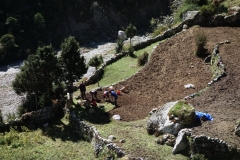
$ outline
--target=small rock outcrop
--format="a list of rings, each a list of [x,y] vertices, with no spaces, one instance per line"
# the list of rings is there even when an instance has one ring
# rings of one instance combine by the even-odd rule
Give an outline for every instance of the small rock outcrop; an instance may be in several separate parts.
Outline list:
[[[184,126],[179,123],[175,123],[170,120],[169,121],[168,113],[171,108],[176,104],[177,104],[178,101],[175,102],[170,102],[165,104],[162,108],[155,112],[151,115],[147,124],[147,130],[148,134],[153,134],[158,135],[166,133],[171,133],[169,134],[177,135],[182,128]]]
[[[235,128],[235,134],[240,137],[240,123],[238,123]]]
[[[187,140],[187,136],[191,136],[192,134],[192,133],[191,129],[182,129],[178,134],[177,139],[176,137],[176,141],[174,147],[172,151],[173,154],[175,154],[186,149],[188,147],[189,143],[188,138]]]

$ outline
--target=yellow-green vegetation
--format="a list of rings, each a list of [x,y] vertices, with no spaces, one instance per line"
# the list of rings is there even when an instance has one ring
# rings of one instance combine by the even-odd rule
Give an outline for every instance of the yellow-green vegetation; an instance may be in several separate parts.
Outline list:
[[[204,52],[204,48],[207,42],[207,37],[205,33],[201,31],[201,32],[199,31],[197,32],[196,32],[194,36],[195,36],[195,53],[194,51],[195,56],[200,57],[202,57],[207,54]]]
[[[239,6],[240,2],[240,0],[225,0],[222,2],[225,7],[229,8],[235,6]]]
[[[97,159],[94,155],[92,147],[90,143],[85,141],[80,138],[74,133],[71,130],[68,126],[62,124],[58,124],[54,126],[47,127],[42,130],[39,129],[33,132],[23,128],[23,132],[18,132],[12,128],[10,132],[2,133],[0,135],[0,151],[1,149],[0,159],[22,159],[26,160],[35,159],[41,160],[66,159],[83,159],[81,160]]]
[[[178,103],[173,106],[170,110],[168,114],[169,117],[174,119],[176,116],[179,120],[178,122],[185,125],[191,125],[195,120],[195,110],[192,105],[188,104],[188,102],[186,101],[179,101]]]
[[[164,160],[177,159],[179,160],[188,159],[182,155],[178,154],[174,155],[172,153],[172,147],[171,147],[164,145],[160,145],[155,142],[155,136],[149,135],[148,135],[146,130],[146,126],[148,119],[149,118],[144,118],[146,119],[131,122],[113,121],[111,123],[103,125],[95,125],[99,132],[102,137],[107,137],[110,135],[114,135],[116,138],[115,142],[121,146],[126,155],[129,155],[133,157],[141,157],[151,159],[162,159]],[[117,143],[121,140],[125,140],[125,143],[120,143],[122,144]]]
[[[175,16],[174,17],[174,23],[180,22],[182,21],[182,17],[183,15],[186,11],[197,10],[198,7],[197,4],[192,1],[188,0],[186,1],[184,1],[183,5],[178,9]]]
[[[217,55],[213,56],[212,55],[211,63],[212,61],[211,69],[212,75],[213,73],[212,79],[214,79],[221,75],[223,75],[225,71],[224,72],[224,68],[219,65],[220,61],[219,63],[220,59],[221,58]]]
[[[105,71],[104,69],[104,74],[102,78],[99,82],[99,86],[103,87],[104,86],[109,86],[127,78],[131,77],[133,75],[142,68],[138,66],[138,57],[145,53],[143,52],[151,53],[154,47],[155,47],[162,41],[158,41],[145,48],[141,50],[135,51],[134,54],[137,57],[132,57],[128,56],[124,57],[116,62],[110,65],[106,66]],[[89,90],[93,88],[97,88],[98,86],[98,84],[94,84],[94,85],[87,86],[87,90]]]
[[[152,31],[154,32],[150,34],[154,37],[155,37],[159,35],[168,29],[169,28],[165,25],[161,25],[157,27]]]

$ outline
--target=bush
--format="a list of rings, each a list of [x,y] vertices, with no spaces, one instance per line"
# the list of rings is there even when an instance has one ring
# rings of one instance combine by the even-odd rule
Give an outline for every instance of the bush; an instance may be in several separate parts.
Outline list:
[[[141,66],[145,65],[147,63],[148,59],[149,53],[148,54],[145,50],[144,53],[138,57],[138,65]]]
[[[117,39],[116,44],[117,42],[117,46],[115,48],[116,53],[118,53],[122,52],[123,48],[124,41],[120,39]]]
[[[205,33],[203,32],[197,32],[195,35],[195,55],[199,57],[201,57],[205,56],[205,53],[204,52],[205,48],[204,48],[207,42],[207,37]]]
[[[128,49],[128,55],[131,57],[135,57],[134,53],[134,49],[131,45]]]
[[[159,26],[161,27],[156,27],[153,32],[152,35],[154,37],[158,36],[159,35],[163,32],[167,30],[169,28],[167,26],[163,25]]]
[[[196,154],[192,156],[192,160],[206,160],[205,156],[202,154]]]
[[[209,15],[207,16],[212,15],[217,12],[216,11],[217,8],[215,6],[211,5],[203,5],[200,9],[201,13],[206,16]]]
[[[17,110],[17,115],[20,117],[22,114],[36,110],[35,109],[35,96],[32,94],[27,94],[26,99],[24,99],[22,105],[19,106]]]
[[[90,66],[98,67],[99,66],[103,63],[103,59],[102,55],[98,56],[100,55],[96,55],[92,58],[91,58],[88,64]]]

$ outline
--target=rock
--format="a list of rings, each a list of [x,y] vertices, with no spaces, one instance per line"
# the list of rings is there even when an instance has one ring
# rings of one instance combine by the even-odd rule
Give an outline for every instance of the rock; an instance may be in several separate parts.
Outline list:
[[[176,104],[177,104],[178,101],[174,102],[171,102],[167,103],[159,110],[151,115],[147,124],[147,130],[148,134],[153,134],[157,132],[162,133],[160,134],[169,133],[175,135],[177,135],[178,131],[183,127],[181,124],[177,123],[175,123],[169,120],[168,113],[171,108]]]
[[[193,19],[201,12],[197,11],[187,11],[183,16],[183,18],[181,19],[186,20]]]
[[[123,140],[119,140],[120,143],[125,143],[127,141]]]
[[[183,26],[183,31],[187,31],[186,30],[188,27],[185,23]]]
[[[125,32],[120,30],[118,32],[118,38],[122,40],[125,40],[127,37]]]
[[[149,115],[151,115],[157,111],[158,109],[157,108],[153,108],[149,113]]]
[[[178,134],[177,138],[175,142],[174,149],[173,147],[172,153],[175,154],[180,151],[184,150],[188,145],[188,141],[186,137],[189,136],[193,135],[192,134],[192,131],[189,129],[182,129]]]
[[[112,135],[109,135],[108,138],[108,140],[112,141],[116,139],[117,138]]]
[[[114,115],[112,118],[116,120],[121,120],[121,119],[120,115]]]
[[[240,124],[236,124],[238,125],[235,127],[235,134],[240,137]]]

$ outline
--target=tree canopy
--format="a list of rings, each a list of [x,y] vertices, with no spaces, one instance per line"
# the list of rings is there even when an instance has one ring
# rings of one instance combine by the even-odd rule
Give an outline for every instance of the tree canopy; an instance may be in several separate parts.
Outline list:
[[[131,45],[131,40],[136,34],[137,30],[135,26],[134,26],[130,23],[128,27],[126,28],[125,32],[128,38],[129,36],[130,40],[130,47],[132,44]]]
[[[56,83],[59,78],[60,70],[61,72],[59,65],[58,66],[58,61],[55,55],[56,55],[52,46],[45,46],[43,47],[39,47],[37,50],[35,54],[29,56],[25,62],[24,60],[24,64],[21,68],[20,72],[17,74],[15,79],[12,84],[13,85],[13,89],[19,94],[23,93],[27,93],[29,94],[33,93],[35,94],[36,106],[36,110],[37,108],[37,99],[39,96],[46,95],[46,102],[50,97],[50,92],[52,88],[53,82],[55,82]]]
[[[87,66],[86,66],[84,57],[82,56],[81,55],[79,51],[80,47],[79,44],[73,36],[69,36],[68,38],[64,39],[64,40],[61,45],[62,52],[61,54],[60,61],[63,71],[63,77],[65,82],[69,82],[72,83],[77,80],[79,80],[82,75],[87,72]]]

